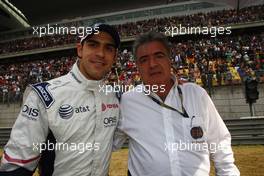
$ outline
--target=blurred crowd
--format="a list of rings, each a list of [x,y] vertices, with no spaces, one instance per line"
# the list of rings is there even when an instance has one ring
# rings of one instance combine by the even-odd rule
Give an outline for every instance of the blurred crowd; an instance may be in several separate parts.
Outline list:
[[[120,25],[116,25],[122,37],[132,37],[140,33],[144,33],[152,30],[156,31],[165,32],[165,27],[172,26],[177,26],[180,24],[185,27],[207,27],[209,28],[213,26],[222,26],[234,24],[251,22],[264,20],[264,5],[260,6],[253,6],[242,9],[238,11],[234,9],[228,10],[215,11],[207,13],[199,13],[190,15],[182,16],[177,16],[161,18],[160,19],[156,18],[148,20],[140,21],[133,23],[128,23]]]
[[[195,40],[179,41],[173,43],[173,54],[174,62],[178,71],[179,77],[188,81],[195,82],[206,87],[219,86],[223,85],[240,83],[248,79],[258,79],[258,81],[263,82],[264,64],[264,32],[259,34],[244,34],[240,36],[227,36],[219,38],[203,38]]]
[[[137,35],[148,31],[153,30],[161,32],[165,32],[164,27],[179,25],[187,27],[207,27],[227,25],[240,23],[244,23],[264,20],[264,5],[257,6],[253,6],[244,8],[238,11],[234,9],[228,10],[217,11],[206,13],[199,13],[190,15],[182,16],[167,17],[163,18],[157,18],[129,23],[117,25],[116,26],[122,38],[126,38],[133,37]],[[5,42],[0,43],[0,54],[4,54],[24,51],[27,50],[40,49],[40,48],[60,46],[77,42],[79,39],[77,35],[52,35],[41,37],[33,37]],[[77,25],[82,25],[81,21],[80,23],[71,23]]]
[[[264,82],[264,33],[258,34],[244,34],[241,36],[231,36],[219,38],[202,38],[198,40],[192,40],[172,41],[172,48],[171,57],[174,68],[172,70],[177,76],[180,82],[194,82],[206,88],[211,88],[215,86],[240,84],[247,79],[256,79],[260,82]],[[9,103],[21,100],[21,96],[27,85],[48,80],[66,74],[76,60],[77,56],[68,56],[70,57],[44,58],[40,60],[11,64],[5,64],[0,66],[0,96],[3,103],[7,102]],[[139,74],[137,70],[132,52],[128,49],[122,49],[118,55],[118,61],[107,76],[106,83],[111,84],[116,83],[124,85],[136,85],[141,82]]]
[[[185,37],[170,38],[172,45],[171,57],[173,65],[172,71],[176,74],[179,81],[184,82],[194,82],[210,90],[215,86],[241,84],[247,79],[256,79],[260,82],[264,82],[264,32],[249,34],[242,34],[214,37],[207,36]],[[58,57],[54,58],[38,58],[25,62],[21,62],[5,64],[0,64],[0,102],[3,103],[21,102],[23,92],[27,85],[52,79],[58,77],[67,73],[75,62],[77,58],[76,56]],[[162,31],[161,26],[179,24],[197,26],[216,26],[228,24],[241,23],[264,20],[264,5],[261,6],[255,6],[242,9],[238,12],[235,10],[227,10],[212,12],[205,14],[202,13],[193,15],[140,21],[135,23],[129,23],[116,26],[121,34],[122,38],[134,36],[147,31],[152,30]],[[118,55],[118,61],[106,78],[106,83],[111,84],[116,83],[124,85],[136,85],[141,83],[140,77],[136,67],[134,59],[130,48],[123,48]],[[0,43],[0,54],[34,49],[39,48],[53,47],[76,42],[79,37],[71,35],[58,36],[47,36],[39,38],[28,38],[12,41],[5,43]]]
[[[72,57],[63,57],[59,58],[55,58],[45,59],[34,61],[24,62],[12,64],[7,64],[0,65],[0,91],[1,91],[0,95],[2,103],[21,102],[22,98],[22,94],[28,84],[32,84],[49,80],[66,74],[70,69],[74,62],[75,62],[76,58]]]

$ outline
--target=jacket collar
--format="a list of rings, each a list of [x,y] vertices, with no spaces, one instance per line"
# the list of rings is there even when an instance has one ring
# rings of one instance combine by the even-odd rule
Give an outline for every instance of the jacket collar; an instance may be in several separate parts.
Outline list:
[[[71,75],[75,81],[83,87],[88,89],[91,90],[99,90],[100,86],[104,85],[103,84],[103,80],[90,80],[85,77],[80,71],[78,65],[78,60],[73,66],[71,71],[70,72]]]

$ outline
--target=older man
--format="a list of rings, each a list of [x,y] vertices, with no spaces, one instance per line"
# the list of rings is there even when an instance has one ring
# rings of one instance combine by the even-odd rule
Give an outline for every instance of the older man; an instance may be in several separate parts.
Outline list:
[[[171,73],[170,46],[165,36],[159,33],[150,32],[138,37],[134,44],[134,53],[137,66],[143,82],[143,84],[136,87],[132,90],[123,94],[121,101],[121,112],[122,118],[118,126],[119,130],[116,134],[115,147],[120,147],[124,133],[129,137],[129,158],[128,163],[129,175],[136,176],[204,176],[209,175],[210,169],[210,160],[209,156],[211,155],[215,165],[217,175],[234,176],[241,175],[234,163],[233,153],[231,147],[231,136],[222,119],[218,113],[212,101],[205,90],[193,83],[185,83],[182,85],[178,85],[175,77]]]

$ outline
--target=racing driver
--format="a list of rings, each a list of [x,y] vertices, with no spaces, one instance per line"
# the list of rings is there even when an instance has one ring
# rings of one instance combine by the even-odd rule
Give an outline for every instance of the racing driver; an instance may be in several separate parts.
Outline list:
[[[49,174],[56,176],[104,176],[108,174],[109,163],[112,150],[112,146],[113,134],[117,124],[119,112],[118,100],[114,94],[107,94],[99,89],[103,84],[103,79],[110,70],[116,60],[120,39],[118,33],[112,26],[105,24],[98,24],[93,26],[93,30],[81,39],[77,46],[78,59],[68,74],[52,80],[35,84],[28,87],[25,92],[23,105],[16,121],[12,129],[10,138],[4,149],[4,153],[1,160],[0,171],[0,176],[32,176],[42,156],[41,151],[54,149],[55,153],[54,158],[54,163]],[[50,143],[46,141],[48,135],[53,137],[56,143]],[[53,161],[48,161],[44,164],[49,164]]]

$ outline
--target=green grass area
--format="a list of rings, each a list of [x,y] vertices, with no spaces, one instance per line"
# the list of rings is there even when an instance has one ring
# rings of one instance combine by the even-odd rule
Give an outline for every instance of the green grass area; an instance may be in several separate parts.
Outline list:
[[[244,146],[233,146],[234,155],[235,159],[235,163],[239,169],[241,174],[241,176],[262,176],[264,172],[264,166],[263,168],[264,158],[264,145],[254,145],[246,146],[242,145]],[[128,150],[124,149],[113,153],[111,162],[110,171],[110,176],[126,176],[127,168],[127,162]],[[215,176],[214,169],[212,165],[211,169],[210,176]]]
[[[3,154],[3,150],[1,148],[0,151],[0,159],[2,155]]]
[[[252,145],[250,146],[233,146],[233,149],[235,158],[235,162],[240,171],[242,176],[244,175],[247,176],[259,176],[263,175],[264,171],[263,162],[264,164],[264,145]],[[128,149],[123,149],[113,153],[111,161],[110,170],[110,176],[126,176],[127,170],[127,165]],[[213,166],[211,169],[210,176],[215,176]],[[0,148],[0,156],[1,156],[3,152]],[[38,176],[37,171],[34,175],[34,176]]]

